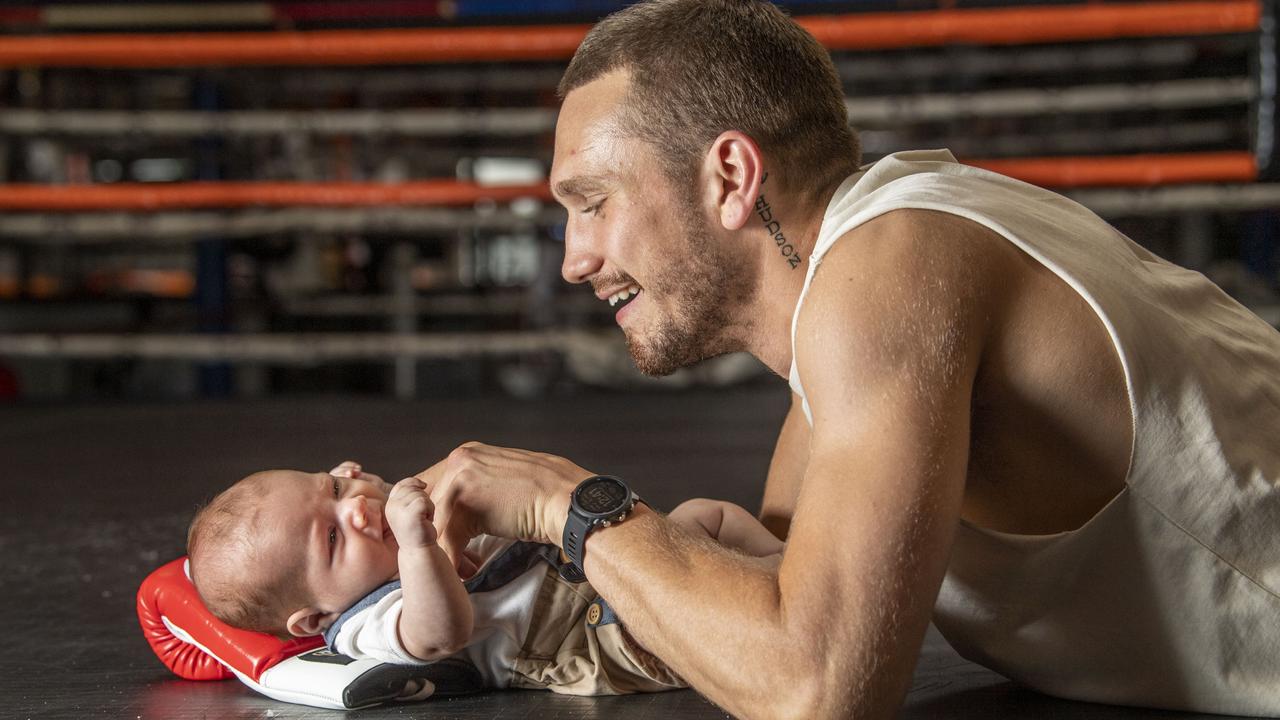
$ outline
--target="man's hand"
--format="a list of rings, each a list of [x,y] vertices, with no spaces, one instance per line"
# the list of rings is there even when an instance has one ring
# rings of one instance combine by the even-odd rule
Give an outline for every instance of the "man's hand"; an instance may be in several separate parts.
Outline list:
[[[457,448],[443,461],[415,476],[426,485],[436,508],[435,523],[442,547],[456,565],[463,561],[463,550],[470,539],[482,533],[511,538],[560,545],[572,490],[580,481],[594,474],[567,460],[553,455],[469,442]]]
[[[436,546],[438,536],[433,520],[435,506],[430,498],[427,485],[417,478],[407,478],[394,485],[388,498],[385,510],[388,522],[397,542],[401,549],[423,548]]]

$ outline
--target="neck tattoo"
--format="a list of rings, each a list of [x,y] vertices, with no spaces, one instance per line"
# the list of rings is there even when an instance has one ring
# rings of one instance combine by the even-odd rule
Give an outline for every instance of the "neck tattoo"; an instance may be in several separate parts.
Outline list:
[[[755,203],[755,209],[765,227],[767,233],[771,235],[782,256],[787,262],[791,269],[798,269],[801,263],[801,257],[796,251],[793,245],[789,243],[779,221],[775,220],[770,205],[762,192]],[[767,180],[768,174],[765,173],[761,182],[762,186]]]

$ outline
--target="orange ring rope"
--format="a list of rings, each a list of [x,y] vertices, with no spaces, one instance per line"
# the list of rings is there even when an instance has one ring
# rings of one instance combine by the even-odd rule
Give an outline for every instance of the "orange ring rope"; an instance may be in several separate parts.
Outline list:
[[[461,62],[561,60],[570,58],[590,26],[584,25],[547,25],[498,28],[395,29],[348,31],[58,35],[26,37],[7,36],[0,45],[0,66],[164,67],[214,65],[374,65]],[[834,16],[804,16],[796,19],[828,47],[835,50],[882,49],[963,43],[982,44],[1020,44],[1141,37],[1235,33],[1257,30],[1261,15],[1260,0],[1181,1],[1177,2],[871,13]]]
[[[0,209],[15,211],[88,211],[92,210],[145,211],[204,208],[321,206],[326,207],[366,207],[399,205],[463,206],[484,200],[499,202],[530,197],[549,200],[552,196],[546,184],[510,186],[486,186],[450,180],[429,180],[393,184],[357,183],[212,182],[158,184],[68,185],[56,186],[27,184],[0,185]]]
[[[1232,152],[1083,157],[1026,158],[963,161],[968,164],[1019,179],[1033,184],[1050,187],[1150,186],[1203,182],[1253,182],[1258,176],[1256,161],[1251,152]]]
[[[1179,2],[957,10],[905,13],[882,13],[848,16],[817,16],[797,18],[798,22],[830,49],[863,50],[962,44],[1008,45],[1142,37],[1218,34],[1257,31],[1261,17],[1261,4],[1256,0],[1223,0],[1218,2]]]
[[[428,180],[392,185],[361,183],[207,182],[160,184],[69,185],[57,186],[22,184],[0,185],[0,209],[11,211],[149,211],[208,208],[319,206],[323,207],[368,207],[401,205],[466,206],[485,199],[500,202],[529,197],[545,200],[552,199],[548,185],[486,186],[447,180]],[[965,161],[969,164],[1039,185],[1051,187],[1146,186],[1199,182],[1249,182],[1258,178],[1254,156],[1246,152],[1087,157],[1032,158]]]

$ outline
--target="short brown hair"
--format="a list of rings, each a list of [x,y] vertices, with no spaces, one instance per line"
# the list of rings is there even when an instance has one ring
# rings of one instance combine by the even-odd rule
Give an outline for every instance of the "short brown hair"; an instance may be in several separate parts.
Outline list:
[[[256,473],[240,480],[197,511],[189,528],[187,547],[192,581],[205,605],[214,616],[233,627],[289,637],[285,624],[288,614],[307,605],[311,601],[305,594],[302,567],[287,565],[276,573],[265,572],[261,548],[254,540],[261,537],[263,497],[270,473]]]
[[[560,97],[618,68],[630,72],[630,86],[620,130],[658,147],[665,170],[673,180],[692,183],[698,163],[720,132],[738,130],[753,138],[778,164],[772,169],[789,188],[809,195],[826,189],[855,170],[860,162],[859,140],[848,122],[841,81],[826,49],[773,4],[762,0],[647,0],[610,15],[593,27],[577,50],[557,89]]]

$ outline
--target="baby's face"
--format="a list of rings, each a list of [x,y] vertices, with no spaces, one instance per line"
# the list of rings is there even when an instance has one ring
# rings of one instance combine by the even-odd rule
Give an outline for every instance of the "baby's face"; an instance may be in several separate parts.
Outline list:
[[[373,590],[397,576],[398,546],[387,522],[384,511],[390,485],[373,476],[354,478],[338,477],[325,473],[278,471],[278,476],[272,477],[263,501],[268,515],[263,546],[269,549],[268,562],[291,563],[300,568],[314,603],[327,612],[342,612]]]

